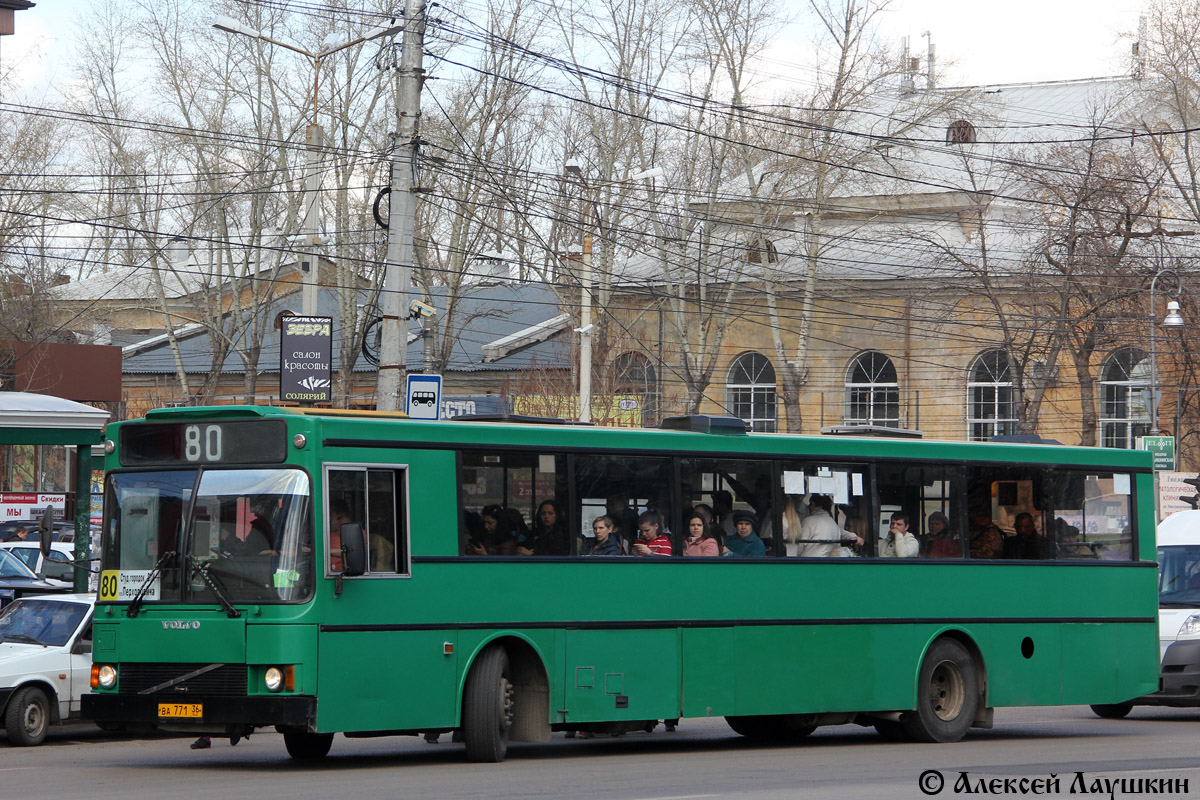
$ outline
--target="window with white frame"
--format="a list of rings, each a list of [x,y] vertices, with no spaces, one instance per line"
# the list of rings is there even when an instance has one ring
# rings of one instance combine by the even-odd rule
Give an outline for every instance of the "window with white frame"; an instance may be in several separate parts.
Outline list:
[[[639,398],[641,415],[643,425],[657,424],[659,420],[657,378],[655,368],[646,356],[635,352],[628,352],[618,356],[613,363],[613,393],[617,395],[635,395]]]
[[[1105,362],[1101,377],[1101,445],[1107,447],[1133,449],[1137,437],[1146,435],[1151,427],[1148,405],[1151,382],[1150,365],[1144,353],[1133,348],[1125,348],[1112,354]]]
[[[845,424],[857,424],[899,427],[900,420],[899,405],[899,390],[896,370],[890,358],[879,351],[867,351],[857,356],[851,363],[846,375],[845,390],[846,403]]]
[[[980,354],[971,367],[967,383],[968,406],[968,435],[970,441],[988,441],[998,435],[1010,435],[1016,432],[1016,419],[1013,401],[1013,385],[1007,351],[996,349]]]
[[[731,413],[749,423],[753,431],[772,432],[777,431],[776,402],[776,376],[770,361],[760,353],[750,352],[737,357],[730,369],[726,381],[727,407]]]

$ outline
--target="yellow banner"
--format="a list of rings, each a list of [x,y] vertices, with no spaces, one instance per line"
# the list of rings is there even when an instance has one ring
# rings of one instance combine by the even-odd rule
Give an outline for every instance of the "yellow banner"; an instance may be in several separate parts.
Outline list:
[[[597,426],[639,428],[643,426],[642,398],[636,395],[606,395],[591,397],[591,421]],[[518,415],[559,418],[570,420],[578,419],[578,395],[515,395],[510,398],[512,402],[512,413]]]

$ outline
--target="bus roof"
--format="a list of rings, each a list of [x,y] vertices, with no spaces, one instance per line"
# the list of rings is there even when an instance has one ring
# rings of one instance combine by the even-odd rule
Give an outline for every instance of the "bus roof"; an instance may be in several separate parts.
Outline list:
[[[575,448],[593,450],[643,450],[665,454],[696,453],[755,456],[837,457],[852,458],[859,454],[885,458],[938,459],[1077,465],[1093,465],[1149,472],[1152,464],[1150,452],[1132,450],[1042,444],[846,437],[780,433],[755,433],[732,436],[722,433],[681,430],[643,429],[528,423],[517,425],[501,422],[410,419],[397,412],[268,406],[222,406],[157,409],[146,415],[155,421],[199,419],[213,420],[258,417],[289,417],[320,421],[327,444],[351,446],[372,441],[375,447],[395,445],[402,448],[404,442],[457,444],[476,447],[514,447]],[[397,425],[386,437],[378,431],[361,431],[359,427],[382,421]]]

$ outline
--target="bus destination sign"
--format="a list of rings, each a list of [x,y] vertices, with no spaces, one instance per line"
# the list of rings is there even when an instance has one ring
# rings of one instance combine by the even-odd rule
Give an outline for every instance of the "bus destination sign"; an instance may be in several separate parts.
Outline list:
[[[120,429],[120,461],[127,466],[182,464],[224,464],[279,463],[285,460],[287,451],[286,427],[283,420],[240,420],[236,421],[205,421],[128,423]]]
[[[298,402],[309,404],[330,402],[332,398],[331,386],[332,382],[332,317],[289,316],[281,319],[280,382],[280,396],[283,401]]]

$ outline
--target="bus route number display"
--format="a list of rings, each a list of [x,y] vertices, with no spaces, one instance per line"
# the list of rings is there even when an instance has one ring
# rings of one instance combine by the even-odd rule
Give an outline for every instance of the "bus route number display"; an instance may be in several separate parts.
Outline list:
[[[247,421],[146,423],[128,424],[121,429],[120,440],[121,462],[126,465],[276,463],[282,462],[286,456],[286,432],[283,420],[251,420]]]

